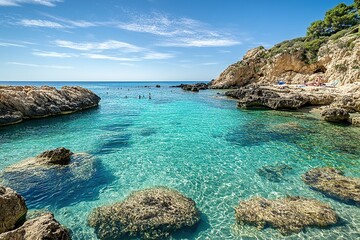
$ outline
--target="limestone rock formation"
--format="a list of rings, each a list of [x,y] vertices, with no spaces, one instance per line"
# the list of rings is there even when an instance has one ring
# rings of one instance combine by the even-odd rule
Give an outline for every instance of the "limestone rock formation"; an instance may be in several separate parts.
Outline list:
[[[190,227],[196,224],[200,219],[199,214],[194,201],[184,196],[177,191],[162,187],[142,190],[134,192],[123,201],[109,206],[105,206],[97,208],[89,215],[88,222],[90,226],[94,228],[97,235],[100,239],[121,239],[127,237],[134,238],[139,237],[142,239],[161,239],[170,237],[171,233],[179,229],[186,227]]]
[[[325,82],[340,81],[338,85],[342,85],[357,82],[360,78],[360,63],[359,59],[360,53],[360,49],[359,26],[355,26],[342,32],[323,39],[321,43],[305,38],[300,38],[282,42],[269,49],[262,47],[255,48],[247,52],[241,61],[233,64],[223,71],[218,78],[211,82],[211,88],[226,88],[241,87],[250,83],[269,84],[275,84],[279,81],[283,81],[290,84],[303,84],[304,81],[311,82],[320,77]],[[313,47],[320,44],[319,48]]]
[[[360,178],[356,178],[348,177],[344,176],[342,171],[333,168],[327,167],[322,168],[316,168],[309,171],[302,176],[303,181],[314,189],[319,191],[327,195],[341,200],[346,202],[353,203],[360,205]]]
[[[0,126],[18,123],[25,119],[45,117],[53,115],[65,114],[97,106],[101,98],[89,90],[81,87],[74,87],[64,86],[59,90],[54,87],[44,86],[40,87],[26,86],[0,86]]]
[[[12,230],[23,222],[26,218],[27,208],[23,197],[11,189],[0,185],[0,233]]]
[[[340,108],[329,108],[322,111],[321,115],[325,121],[332,122],[346,122],[349,120],[350,116],[350,115],[347,110]]]
[[[238,207],[235,210],[235,216],[238,223],[254,225],[260,230],[268,226],[279,229],[282,234],[290,234],[299,232],[306,227],[325,227],[336,223],[338,219],[336,214],[329,205],[320,202],[316,200],[299,197],[290,197],[274,200],[270,200],[260,197],[256,197],[249,200],[240,202]]]
[[[14,230],[10,231],[0,234],[0,240],[33,240],[37,239],[56,240],[70,240],[71,238],[68,230],[61,225],[54,217],[50,212],[41,216],[27,221],[20,227]]]
[[[46,151],[36,156],[36,159],[38,159],[38,161],[43,162],[49,164],[54,164],[65,165],[69,163],[70,162],[70,158],[73,153],[70,150],[63,147],[62,147]]]
[[[335,109],[341,108],[342,115],[345,120],[349,118],[348,114],[345,112],[357,112],[360,105],[360,86],[356,84],[350,84],[346,86],[338,88],[327,88],[329,87],[313,88],[285,87],[281,88],[268,85],[250,84],[238,89],[226,92],[225,95],[239,100],[237,105],[241,108],[245,108],[249,109],[254,108],[266,108],[278,110],[287,109],[297,109],[309,106],[328,106]]]

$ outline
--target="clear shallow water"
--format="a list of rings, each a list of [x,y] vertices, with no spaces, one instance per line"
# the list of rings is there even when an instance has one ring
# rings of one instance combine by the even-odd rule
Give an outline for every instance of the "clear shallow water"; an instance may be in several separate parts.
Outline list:
[[[195,200],[202,213],[202,221],[194,232],[175,235],[173,239],[280,239],[285,238],[273,229],[259,231],[252,227],[235,227],[234,208],[239,201],[255,196],[274,198],[289,195],[298,195],[315,198],[331,204],[343,221],[340,225],[327,229],[308,228],[305,232],[284,237],[288,239],[360,239],[360,208],[333,200],[308,188],[301,180],[301,174],[314,167],[323,166],[332,166],[342,169],[347,175],[360,177],[360,129],[347,126],[337,126],[314,120],[309,114],[263,111],[243,111],[236,109],[236,102],[220,98],[215,91],[203,91],[199,93],[184,92],[180,89],[167,87],[177,83],[160,83],[162,88],[155,88],[155,83],[76,83],[94,91],[103,99],[99,108],[69,115],[29,121],[17,125],[0,128],[0,170],[25,158],[34,156],[45,150],[61,146],[69,148],[74,152],[85,152],[95,156],[96,160],[62,176],[52,173],[33,191],[26,191],[21,176],[14,180],[25,195],[29,209],[46,209],[52,211],[60,222],[72,230],[73,239],[97,239],[92,229],[86,225],[87,217],[92,208],[121,200],[134,190],[161,185],[176,189]],[[269,179],[260,172],[265,165],[282,165],[291,166],[279,179]],[[47,83],[47,84],[61,87],[62,83]],[[145,99],[138,99],[139,95],[144,95]],[[146,98],[150,92],[153,99]],[[145,84],[153,87],[144,88]]]

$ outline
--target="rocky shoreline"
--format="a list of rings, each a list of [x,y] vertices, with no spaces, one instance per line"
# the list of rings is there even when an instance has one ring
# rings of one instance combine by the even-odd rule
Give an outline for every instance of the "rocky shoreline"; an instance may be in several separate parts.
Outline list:
[[[27,119],[37,118],[41,118],[50,116],[66,114],[91,108],[98,106],[101,98],[90,90],[80,87],[64,86],[59,90],[54,87],[44,86],[40,87],[28,86],[0,86],[0,126],[15,124]]]
[[[265,85],[251,84],[238,89],[227,91],[224,95],[238,100],[238,107],[245,109],[260,109],[258,108],[277,110],[288,110],[293,111],[309,107],[316,108],[320,110],[323,120],[331,122],[349,122],[355,125],[359,125],[360,99],[360,84],[355,83],[353,84],[348,84],[338,88],[326,87],[310,87],[298,85],[285,86],[271,85]]]

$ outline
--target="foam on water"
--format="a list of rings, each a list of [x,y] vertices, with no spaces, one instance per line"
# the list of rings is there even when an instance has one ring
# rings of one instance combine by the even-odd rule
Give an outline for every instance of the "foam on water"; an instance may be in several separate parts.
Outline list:
[[[284,238],[277,231],[269,228],[259,232],[255,227],[235,226],[234,209],[239,201],[255,196],[274,198],[290,195],[298,195],[315,198],[328,203],[334,208],[342,220],[339,225],[326,229],[310,228],[298,234],[287,236],[286,239],[360,239],[360,208],[339,202],[312,190],[302,182],[301,175],[311,168],[321,166],[333,166],[344,170],[347,175],[360,177],[360,164],[359,160],[360,148],[360,129],[347,126],[338,126],[314,120],[311,116],[301,113],[295,113],[264,111],[243,111],[236,108],[236,102],[217,97],[216,91],[209,90],[198,93],[186,92],[163,83],[161,88],[146,88],[141,86],[156,84],[104,83],[81,83],[103,97],[99,108],[69,115],[29,121],[17,125],[0,128],[0,170],[25,158],[34,156],[45,150],[61,146],[67,147],[74,152],[84,152],[92,154],[96,157],[98,188],[94,188],[94,183],[84,185],[82,190],[72,187],[52,187],[47,180],[36,187],[44,191],[24,192],[31,209],[41,208],[51,210],[60,222],[72,230],[73,239],[96,239],[94,232],[86,223],[87,216],[93,208],[123,200],[131,191],[160,185],[175,188],[194,200],[202,213],[202,220],[194,232],[181,233],[174,235],[174,239],[275,239]],[[276,166],[287,166],[288,170],[276,175],[275,181],[261,170],[271,166],[269,174],[276,174]],[[69,196],[68,203],[64,202],[62,195]],[[80,197],[72,193],[66,191],[79,191]],[[84,177],[79,170],[77,178]],[[150,92],[152,99],[147,99]]]

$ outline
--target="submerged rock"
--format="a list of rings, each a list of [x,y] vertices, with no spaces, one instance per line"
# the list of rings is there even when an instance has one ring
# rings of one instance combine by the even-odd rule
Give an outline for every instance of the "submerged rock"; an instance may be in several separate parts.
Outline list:
[[[347,177],[343,175],[343,172],[334,168],[326,167],[322,168],[316,168],[309,171],[302,176],[303,181],[314,189],[319,191],[327,195],[346,202],[353,203],[360,205],[360,178]]]
[[[279,229],[282,234],[290,234],[299,232],[306,227],[324,227],[335,224],[338,219],[336,214],[329,205],[323,203],[316,200],[299,197],[288,197],[275,200],[270,200],[260,197],[256,197],[249,200],[240,202],[238,207],[235,210],[235,216],[238,223],[254,225],[260,230],[268,226]]]
[[[25,202],[22,196],[21,196],[13,190],[9,188],[0,185],[0,233],[12,230],[19,225],[24,221],[26,217],[27,209]]]
[[[40,87],[26,86],[0,86],[0,126],[18,123],[25,119],[45,117],[55,115],[64,114],[98,106],[100,99],[96,94],[89,90],[81,87],[75,87],[64,86],[59,90],[53,87],[45,86]]]
[[[69,233],[67,229],[62,226],[54,217],[50,212],[39,217],[27,221],[20,227],[12,231],[7,232],[0,234],[0,240],[38,240],[42,239],[51,240],[70,240],[71,238]]]
[[[280,164],[276,165],[266,165],[256,170],[258,175],[267,179],[270,181],[275,182],[280,182],[288,171],[292,170],[292,167],[286,164]]]
[[[326,110],[322,111],[321,115],[324,120],[330,122],[345,122],[349,121],[350,115],[348,111],[344,109],[340,108],[330,108],[328,109],[324,109]]]
[[[174,190],[163,187],[158,187],[134,192],[123,201],[109,206],[99,207],[93,210],[88,219],[89,225],[94,228],[97,235],[100,239],[121,239],[127,237],[134,238],[139,237],[142,239],[161,239],[170,237],[171,233],[181,228],[194,226],[200,219],[199,213],[194,201],[184,196],[180,193]]]
[[[60,207],[71,204],[75,202],[96,198],[99,190],[104,184],[108,184],[112,179],[112,175],[107,173],[99,160],[88,154],[80,153],[70,155],[70,160],[66,165],[60,164],[48,164],[55,159],[61,161],[66,160],[70,153],[70,149],[54,150],[47,151],[34,158],[27,159],[19,163],[8,167],[0,173],[0,182],[12,188],[25,197],[29,206],[39,208],[50,205]]]
[[[46,151],[40,154],[36,157],[38,160],[48,164],[55,164],[64,165],[69,163],[70,161],[70,157],[73,153],[68,149],[62,147]]]

